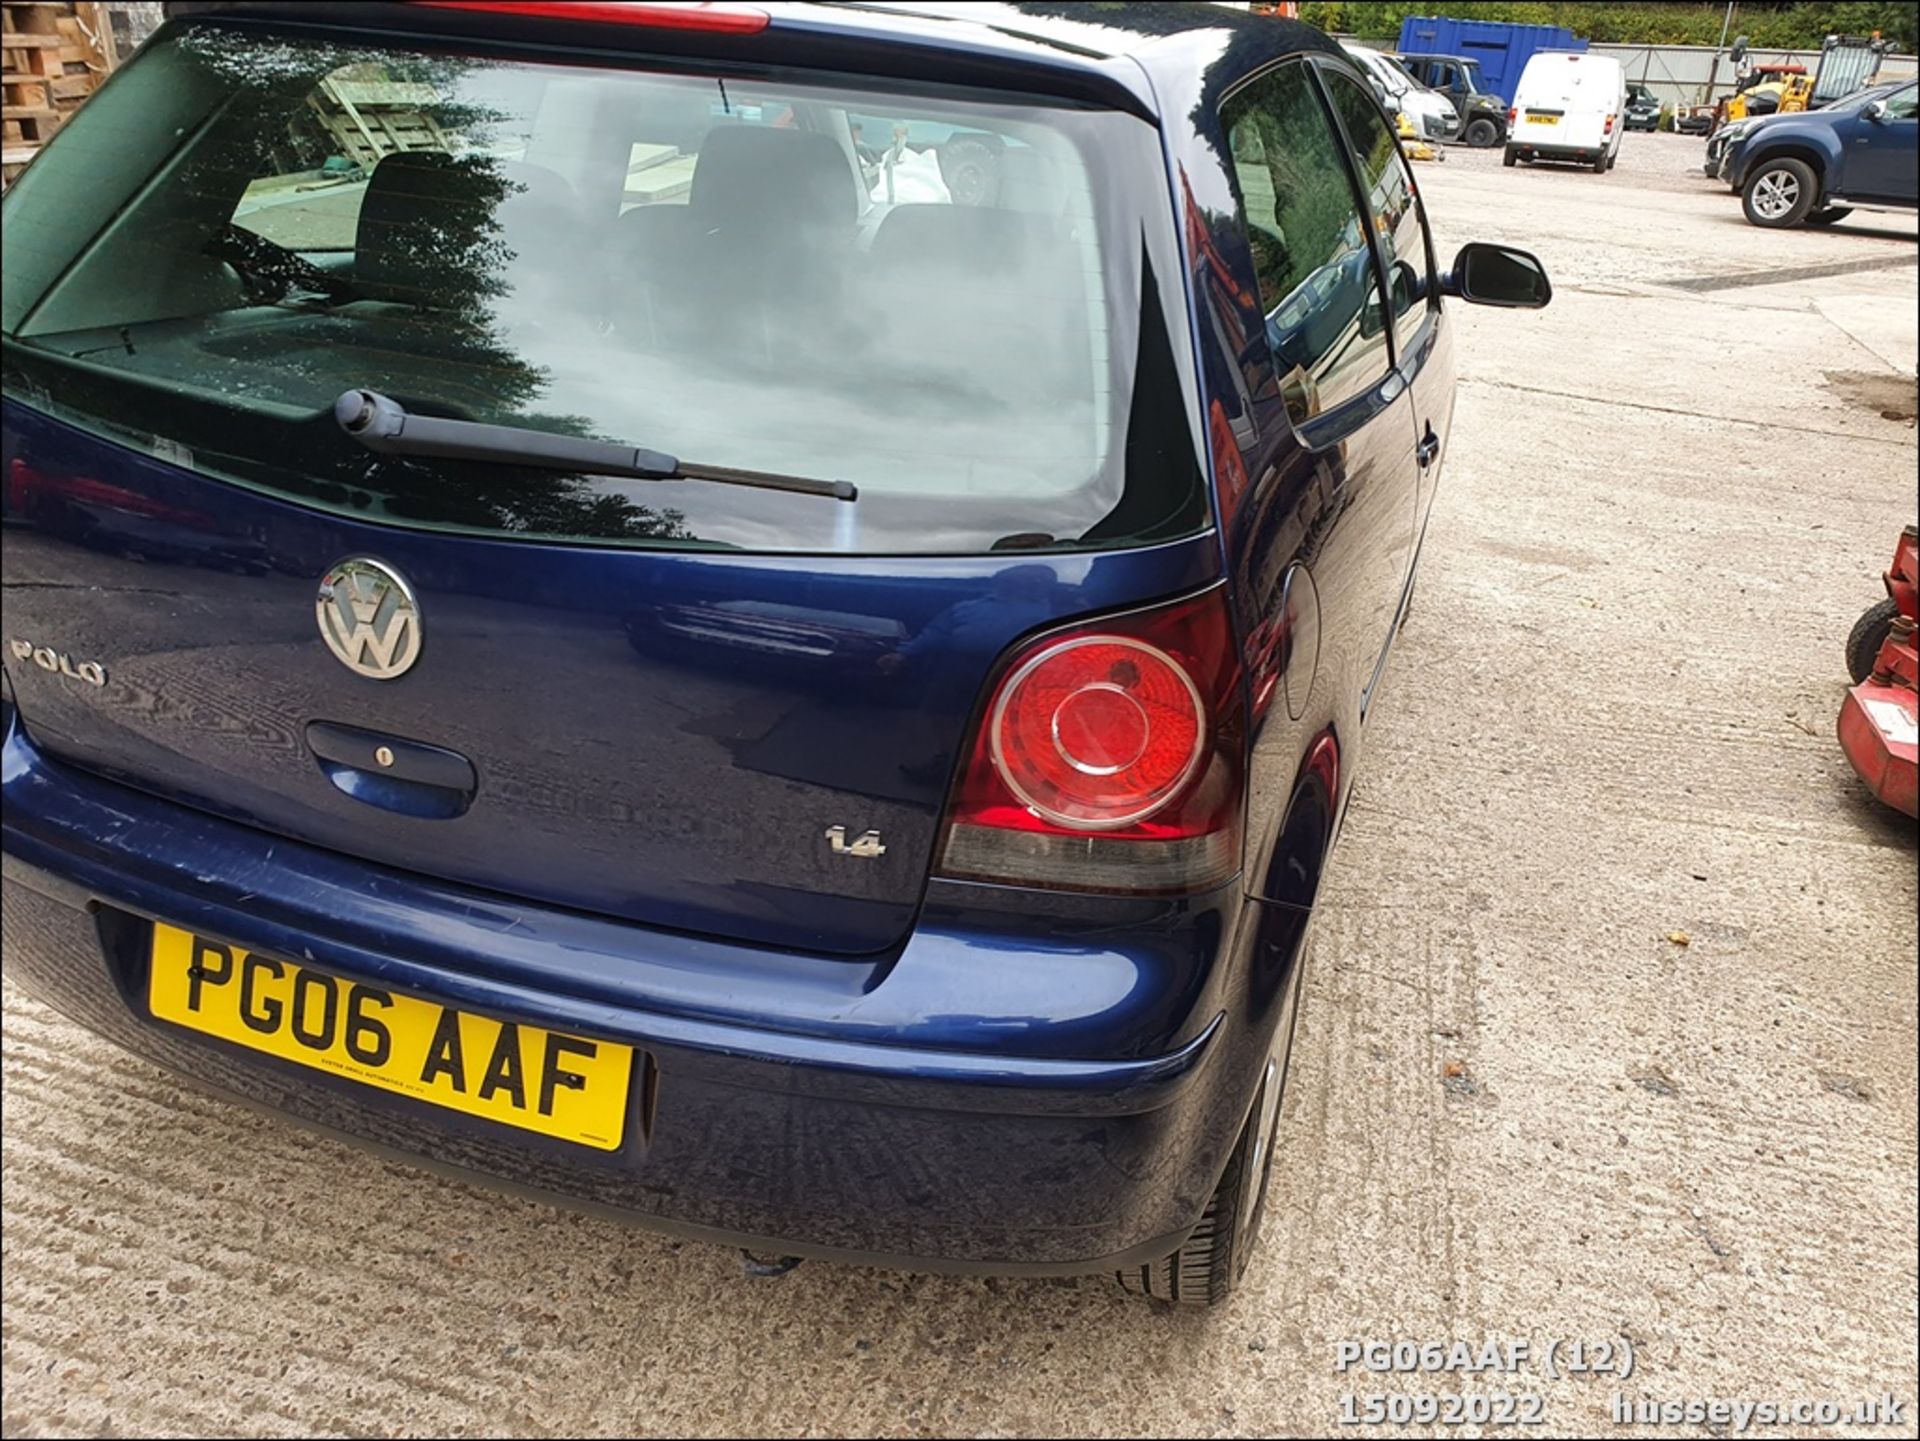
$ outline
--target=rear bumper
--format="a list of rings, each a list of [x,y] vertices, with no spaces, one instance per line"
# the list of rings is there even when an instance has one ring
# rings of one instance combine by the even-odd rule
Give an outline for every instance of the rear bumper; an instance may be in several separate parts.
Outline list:
[[[1536,143],[1523,139],[1523,132],[1517,131],[1508,139],[1507,148],[1527,157],[1552,160],[1574,160],[1590,162],[1596,158],[1607,153],[1611,146],[1611,138],[1595,146],[1576,146]]]
[[[879,964],[758,953],[568,913],[548,913],[358,863],[194,813],[46,760],[17,731],[6,739],[4,945],[6,975],[28,991],[106,1038],[215,1089],[378,1149],[655,1228],[787,1254],[831,1256],[916,1269],[1068,1274],[1136,1264],[1171,1251],[1195,1225],[1248,1105],[1256,1075],[1295,977],[1304,915],[1276,906],[1195,907],[1187,953],[1126,949],[1110,936],[1103,956],[1081,939],[943,936],[933,898],[905,950]],[[380,1092],[170,1026],[147,1014],[142,983],[152,919],[461,1008],[641,1047],[652,1063],[651,1095],[638,1095],[625,1146],[601,1153]],[[1161,1026],[1144,1022],[1147,990],[1158,991]],[[1099,1012],[1110,1012],[1104,1048],[1092,1041]],[[1170,996],[1181,1014],[1163,1030]]]

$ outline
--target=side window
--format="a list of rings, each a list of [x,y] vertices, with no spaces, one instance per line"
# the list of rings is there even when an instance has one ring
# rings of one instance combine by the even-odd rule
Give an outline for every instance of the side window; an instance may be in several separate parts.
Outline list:
[[[1326,74],[1334,103],[1351,141],[1371,212],[1369,220],[1385,245],[1392,272],[1392,294],[1396,336],[1403,349],[1409,345],[1422,320],[1426,308],[1414,300],[1415,290],[1434,295],[1423,224],[1415,200],[1412,180],[1399,153],[1393,131],[1369,94],[1342,74]]]
[[[1289,64],[1247,87],[1229,101],[1222,112],[1276,372],[1292,418],[1298,422],[1332,408],[1378,381],[1388,368],[1378,286],[1339,138],[1303,64]]]
[[[1916,115],[1917,104],[1920,104],[1920,93],[1913,86],[1890,95],[1885,102],[1887,117],[1895,119],[1913,119]]]

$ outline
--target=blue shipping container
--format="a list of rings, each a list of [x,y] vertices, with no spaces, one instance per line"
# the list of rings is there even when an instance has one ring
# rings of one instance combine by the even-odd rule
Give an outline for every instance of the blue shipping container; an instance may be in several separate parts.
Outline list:
[[[1401,53],[1454,55],[1479,61],[1481,87],[1500,96],[1509,106],[1527,60],[1539,50],[1585,51],[1589,43],[1564,27],[1479,21],[1438,16],[1404,18],[1398,46]]]

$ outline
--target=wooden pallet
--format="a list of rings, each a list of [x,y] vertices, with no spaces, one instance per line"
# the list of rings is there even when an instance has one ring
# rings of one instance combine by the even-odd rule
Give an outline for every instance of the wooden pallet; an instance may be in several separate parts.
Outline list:
[[[11,180],[111,70],[116,60],[110,22],[99,3],[67,3],[63,0],[0,0],[0,124],[5,144],[5,158],[0,181]]]
[[[399,82],[371,72],[357,79],[337,74],[322,80],[307,102],[340,153],[369,171],[385,154],[409,150],[449,150],[448,137],[422,108],[434,105],[440,97],[431,85],[414,82]]]

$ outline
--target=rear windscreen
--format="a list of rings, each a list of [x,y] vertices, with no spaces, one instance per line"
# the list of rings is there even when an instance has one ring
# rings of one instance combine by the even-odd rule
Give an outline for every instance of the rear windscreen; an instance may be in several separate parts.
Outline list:
[[[303,502],[397,524],[580,541],[865,553],[916,553],[1133,544],[1193,533],[1208,522],[1192,428],[1193,393],[1170,204],[1156,132],[1133,116],[1058,105],[414,51],[196,23],[169,28],[92,100],[5,198],[5,385],[9,397],[205,473]],[[489,463],[373,455],[332,422],[334,398],[354,387],[383,393],[417,413],[589,437],[667,452],[691,463],[856,483],[854,504],[695,481],[650,482]]]

